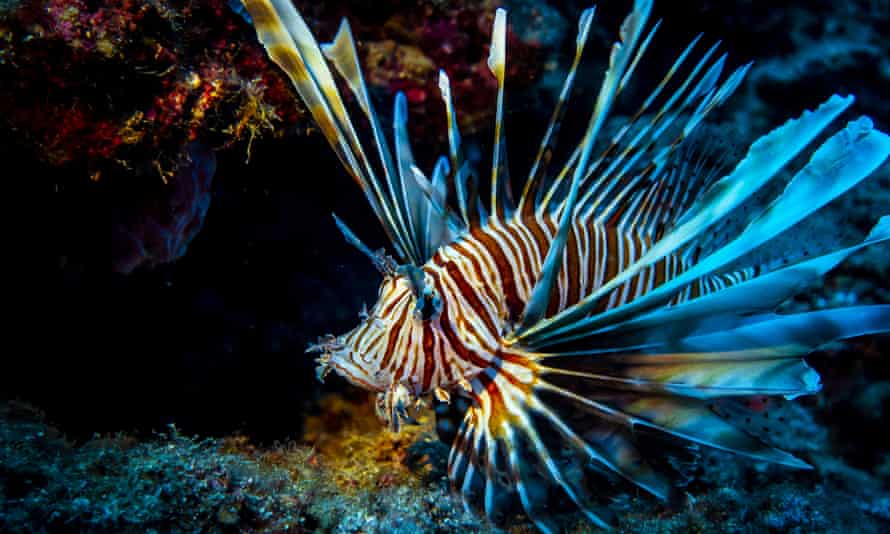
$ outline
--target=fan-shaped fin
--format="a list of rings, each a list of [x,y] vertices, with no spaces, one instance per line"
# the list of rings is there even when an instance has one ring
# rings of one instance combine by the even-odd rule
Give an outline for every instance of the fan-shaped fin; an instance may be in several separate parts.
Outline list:
[[[731,174],[714,184],[662,239],[657,242],[635,263],[575,305],[552,318],[544,320],[515,340],[540,346],[544,342],[566,339],[574,332],[599,328],[663,304],[689,283],[718,269],[792,225],[869,174],[885,159],[890,148],[886,135],[871,128],[870,120],[862,119],[856,121],[824,143],[804,169],[796,176],[783,195],[772,204],[733,241],[715,252],[678,277],[631,303],[587,319],[583,317],[594,309],[598,300],[637,273],[698,235],[753,193],[808,143],[833,118],[849,105],[852,100],[834,96],[814,112],[808,112],[755,142],[744,159]],[[814,193],[814,198],[799,199],[802,195]],[[831,184],[820,189],[819,184]]]
[[[765,391],[782,394],[799,388],[786,387],[797,366],[808,369],[800,360],[782,360],[783,367],[770,368],[765,352],[750,354],[637,355],[617,368],[629,376],[634,369],[646,375],[636,380],[610,381],[583,371],[573,371],[535,364],[536,355],[525,358],[514,354],[488,368],[470,382],[473,402],[456,437],[449,460],[449,477],[470,508],[478,503],[493,523],[513,501],[544,532],[557,532],[552,503],[571,502],[601,528],[610,526],[611,514],[600,504],[623,489],[614,483],[622,479],[665,500],[677,493],[662,471],[670,462],[663,462],[656,470],[645,460],[640,448],[655,438],[702,445],[797,468],[809,468],[806,463],[742,431],[715,412],[707,399],[736,395]],[[572,381],[568,386],[559,384],[562,378]],[[771,356],[785,356],[776,350]]]
[[[705,399],[729,396],[780,395],[791,397],[817,392],[820,388],[819,376],[800,357],[810,351],[794,346],[781,346],[745,351],[698,353],[615,355],[590,357],[584,361],[577,360],[562,362],[565,367],[542,367],[542,373],[588,380],[591,387],[599,387],[605,390],[622,390]]]
[[[586,489],[575,481],[571,481],[564,476],[547,446],[542,439],[527,413],[525,403],[530,401],[537,402],[534,398],[524,394],[520,396],[511,393],[509,386],[501,384],[505,410],[514,415],[512,424],[523,433],[525,439],[529,441],[532,450],[542,464],[552,483],[561,488],[576,506],[595,524],[602,527],[608,526],[591,503]],[[507,433],[512,433],[508,427],[511,423],[505,422],[501,425],[505,425]],[[527,507],[525,501],[522,503]]]
[[[687,284],[724,266],[775,236],[826,204],[872,173],[890,154],[890,137],[872,128],[871,120],[861,118],[848,124],[845,129],[831,137],[815,152],[806,166],[794,176],[782,194],[748,225],[742,233],[729,243],[703,259],[673,280],[626,306],[580,321],[576,325],[561,329],[556,333],[563,340],[571,340],[574,332],[589,331],[591,326],[610,324],[618,317],[628,317],[631,313],[638,314],[665,303]]]
[[[528,396],[529,386],[520,375],[529,373],[527,369],[514,375],[502,370],[490,369],[471,382],[474,405],[469,409],[453,445],[448,470],[452,485],[461,493],[468,508],[481,501],[486,515],[494,524],[503,508],[509,508],[511,501],[519,505],[542,532],[558,532],[548,509],[548,494],[554,489],[565,496],[595,524],[607,528],[613,520],[613,513],[596,501],[585,484],[583,476],[571,478],[564,472],[566,461],[547,441],[547,436],[533,419],[527,401],[534,402],[538,411],[547,407]],[[591,446],[584,443],[590,454],[581,454],[583,461],[574,464],[579,470],[591,461],[611,462],[593,452]],[[547,417],[556,417],[551,411]],[[516,370],[517,364],[509,364]],[[577,441],[584,442],[576,434]]]
[[[635,128],[638,121],[677,72],[700,39],[699,34],[678,57],[674,64],[632,117],[614,136],[609,146],[596,161],[589,165],[584,177],[584,193],[578,205],[580,211],[601,213],[598,218],[601,222],[609,217],[609,210],[599,208],[603,205],[620,205],[620,197],[628,195],[637,185],[654,181],[661,176],[661,170],[670,156],[682,143],[708,111],[724,101],[738,85],[750,65],[743,66],[727,79],[719,91],[712,90],[725,60],[725,55],[712,65],[702,77],[698,76],[717,48],[716,44],[706,52],[691,72],[648,123],[640,128]],[[700,100],[696,109],[676,138],[657,154],[651,153],[652,149],[664,136],[665,132],[688,107]],[[571,156],[565,168],[555,180],[556,185],[563,180],[569,169],[574,168],[580,153],[580,146]],[[646,169],[626,179],[631,170],[636,168],[644,155],[648,156]],[[635,137],[622,145],[621,140],[630,130],[636,130]],[[625,191],[617,198],[613,191],[619,184],[618,191]],[[655,29],[644,40],[644,45],[648,43]],[[687,92],[690,84],[697,79],[697,83]],[[540,209],[548,208],[545,201]],[[595,175],[597,179],[591,183],[590,179]],[[556,189],[552,188],[550,194],[555,194]],[[638,52],[635,62],[641,56]],[[622,83],[628,79],[627,73]],[[610,164],[604,168],[606,160]]]
[[[728,95],[737,87],[750,65],[742,66],[726,79],[718,90],[713,88],[722,69],[725,56],[722,56],[699,81],[676,110],[670,109],[676,97],[682,94],[688,82],[698,73],[696,69],[681,87],[656,115],[649,124],[645,125],[601,173],[600,177],[586,192],[581,205],[585,207],[585,213],[595,214],[597,219],[602,222],[612,217],[615,211],[626,202],[626,198],[637,190],[657,188],[665,178],[663,170],[672,155],[700,122],[708,112],[725,100],[717,95]],[[664,138],[667,130],[694,102],[696,98],[700,99],[698,106],[688,119],[680,132],[664,147],[653,153],[656,144]],[[639,172],[635,172],[643,156],[647,156],[646,167]],[[673,188],[683,187],[682,183],[674,179]],[[674,178],[692,178],[692,176],[674,174]],[[592,176],[592,170],[587,176]]]
[[[610,54],[609,65],[600,89],[589,124],[577,148],[578,156],[575,161],[570,160],[551,185],[537,209],[540,213],[553,209],[550,204],[569,172],[572,172],[572,179],[569,185],[569,191],[577,190],[586,171],[595,141],[610,111],[622,80],[629,66],[636,56],[637,46],[651,11],[652,0],[636,0],[632,11],[625,19],[621,27],[620,41],[614,43]],[[573,208],[577,199],[570,201],[571,192],[563,204]]]
[[[565,419],[564,415],[559,414],[537,395],[530,398],[530,403],[533,410],[544,417],[553,427],[559,436],[572,446],[588,462],[608,472],[622,477],[629,482],[662,500],[668,500],[672,492],[672,487],[667,478],[653,470],[639,455],[630,435],[612,424],[601,420],[596,424],[585,417],[582,431],[576,431]]]
[[[713,142],[694,139],[684,144],[686,148],[676,152],[661,178],[644,181],[622,204],[611,209],[611,220],[586,223],[592,216],[587,213],[578,215],[574,226],[575,234],[603,236],[596,238],[591,260],[599,267],[587,277],[582,278],[581,285],[586,289],[573,299],[580,298],[620,273],[645,253],[686,209],[700,192],[710,185],[719,174],[722,166]],[[598,303],[597,311],[614,308],[638,298],[690,267],[700,255],[698,249],[690,245],[641,270],[637,275],[616,288]],[[720,277],[703,285],[700,291],[685,290],[672,299],[672,303],[682,302],[691,296],[700,296],[707,287],[727,285],[726,279],[735,283],[749,275],[750,269],[744,269],[737,273],[721,273]],[[560,283],[568,283],[565,266],[560,273]],[[561,308],[571,304],[574,300],[560,302]],[[596,281],[590,284],[589,276],[594,276]],[[588,272],[582,269],[582,276]],[[556,311],[548,309],[551,314]]]
[[[599,352],[650,350],[663,350],[671,343],[685,338],[734,328],[750,320],[751,316],[770,312],[801,289],[814,282],[854,253],[867,246],[890,240],[890,216],[884,216],[874,227],[865,240],[853,246],[781,268],[711,294],[677,305],[660,309],[591,331],[583,340],[583,349],[576,352],[558,352],[559,355],[588,355]]]
[[[713,411],[710,400],[730,397],[760,395],[779,395],[790,398],[820,390],[819,376],[800,358],[824,343],[856,336],[890,332],[890,304],[833,309],[792,315],[763,314],[750,317],[739,327],[673,341],[670,345],[683,352],[669,353],[648,352],[644,353],[595,353],[583,356],[580,351],[569,357],[539,354],[533,391],[551,393],[586,407],[599,417],[632,428],[642,426],[697,443],[763,460],[799,467],[807,466],[789,454],[774,449],[735,427]]]
[[[627,149],[619,150],[619,144],[624,136],[633,128],[641,117],[660,94],[686,60],[703,35],[699,34],[677,58],[660,82],[643,102],[640,107],[634,114],[619,130],[613,137],[609,145],[595,162],[591,164],[587,177],[589,179],[593,172],[600,168],[607,156],[621,152],[627,152]],[[602,180],[602,177],[586,191],[581,204],[582,206],[587,204]],[[675,94],[681,91],[697,74],[701,67],[694,68],[691,74],[687,76],[687,80]],[[699,65],[704,65],[716,49],[716,43],[700,60]],[[574,161],[578,155],[577,149],[572,155],[569,161],[569,165],[574,165]],[[657,115],[652,121],[660,120]]]
[[[751,317],[748,324],[733,329],[687,338],[677,344],[681,349],[699,351],[721,351],[731,347],[735,350],[754,349],[771,346],[794,346],[803,353],[809,352],[826,343],[836,340],[890,332],[890,305],[871,305],[839,308],[789,315],[767,314]]]
[[[638,426],[650,428],[687,441],[761,460],[799,468],[811,468],[808,464],[783,451],[774,448],[736,428],[713,412],[705,401],[663,396],[637,396],[615,397],[605,401],[593,400],[566,389],[542,381],[537,387],[557,394],[581,404],[594,411],[607,420],[624,424],[631,428]]]

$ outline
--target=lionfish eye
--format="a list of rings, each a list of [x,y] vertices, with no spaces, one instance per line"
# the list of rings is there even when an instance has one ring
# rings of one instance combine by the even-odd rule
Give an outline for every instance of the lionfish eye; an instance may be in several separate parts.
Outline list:
[[[428,288],[418,300],[416,306],[416,311],[423,321],[428,321],[438,314],[441,309],[441,300],[435,292]]]
[[[416,314],[424,321],[432,319],[438,312],[441,308],[441,302],[434,289],[425,284],[423,271],[415,266],[409,264],[401,266],[398,271],[401,275],[405,276],[417,301],[415,309]]]

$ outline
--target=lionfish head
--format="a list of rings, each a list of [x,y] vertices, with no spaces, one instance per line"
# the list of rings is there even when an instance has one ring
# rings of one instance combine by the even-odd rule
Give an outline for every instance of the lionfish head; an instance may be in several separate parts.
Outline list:
[[[348,240],[368,256],[384,277],[378,291],[377,301],[371,309],[363,306],[359,314],[360,324],[345,334],[324,336],[308,348],[306,352],[318,352],[316,375],[322,381],[332,370],[354,385],[377,393],[377,414],[391,429],[397,430],[401,422],[412,422],[414,413],[420,405],[419,396],[424,393],[416,377],[412,376],[407,366],[413,346],[424,323],[438,316],[442,306],[442,301],[431,282],[430,275],[412,264],[399,265],[382,251],[370,252],[338,218],[337,224]]]

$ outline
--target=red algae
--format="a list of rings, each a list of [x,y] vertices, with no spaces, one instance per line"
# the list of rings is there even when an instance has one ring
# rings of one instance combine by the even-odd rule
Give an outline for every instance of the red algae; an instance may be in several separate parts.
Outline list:
[[[302,115],[279,76],[269,69],[260,50],[251,42],[246,24],[221,1],[175,3],[116,0],[96,5],[82,1],[49,0],[45,2],[24,2],[0,21],[0,29],[11,46],[0,57],[0,71],[6,71],[0,89],[3,99],[0,109],[11,127],[23,133],[25,141],[42,160],[53,166],[84,165],[95,180],[113,173],[161,177],[172,172],[188,142],[199,139],[215,149],[231,146],[244,138],[273,129],[269,118],[257,121],[245,116],[262,108],[268,117],[296,122]]]

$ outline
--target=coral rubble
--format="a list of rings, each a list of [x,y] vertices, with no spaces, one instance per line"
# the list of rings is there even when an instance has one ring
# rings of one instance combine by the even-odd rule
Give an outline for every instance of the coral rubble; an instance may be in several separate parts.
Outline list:
[[[354,423],[342,425],[339,437],[348,438],[335,450],[321,451],[313,447],[292,443],[265,448],[252,446],[246,438],[201,439],[184,436],[174,427],[143,441],[122,435],[95,438],[82,444],[69,443],[58,431],[43,422],[39,413],[25,405],[13,403],[0,406],[0,531],[9,532],[71,531],[214,532],[475,532],[481,528],[449,494],[441,477],[432,476],[428,449],[435,449],[437,442],[428,442],[429,426],[398,438],[378,429],[356,434]],[[360,409],[352,421],[369,415]]]
[[[141,531],[362,532],[486,532],[489,528],[467,514],[457,498],[449,493],[443,471],[447,448],[435,439],[429,419],[397,436],[374,424],[370,404],[364,396],[352,400],[333,395],[322,400],[320,413],[310,418],[301,441],[258,447],[241,435],[218,440],[183,436],[174,426],[145,440],[126,436],[97,437],[80,444],[70,443],[27,404],[7,403],[0,408],[0,526],[6,532],[137,530]],[[790,472],[782,467],[743,461],[720,452],[703,452],[684,504],[671,508],[643,496],[629,496],[618,504],[623,532],[740,532],[761,531],[806,532],[883,532],[890,526],[887,485],[890,477],[857,469],[834,455],[822,425],[813,418],[813,408],[789,405],[794,423],[781,444],[811,461],[814,471]],[[572,515],[560,519],[568,532],[589,532],[590,526]],[[516,517],[509,532],[531,532],[522,517]]]

